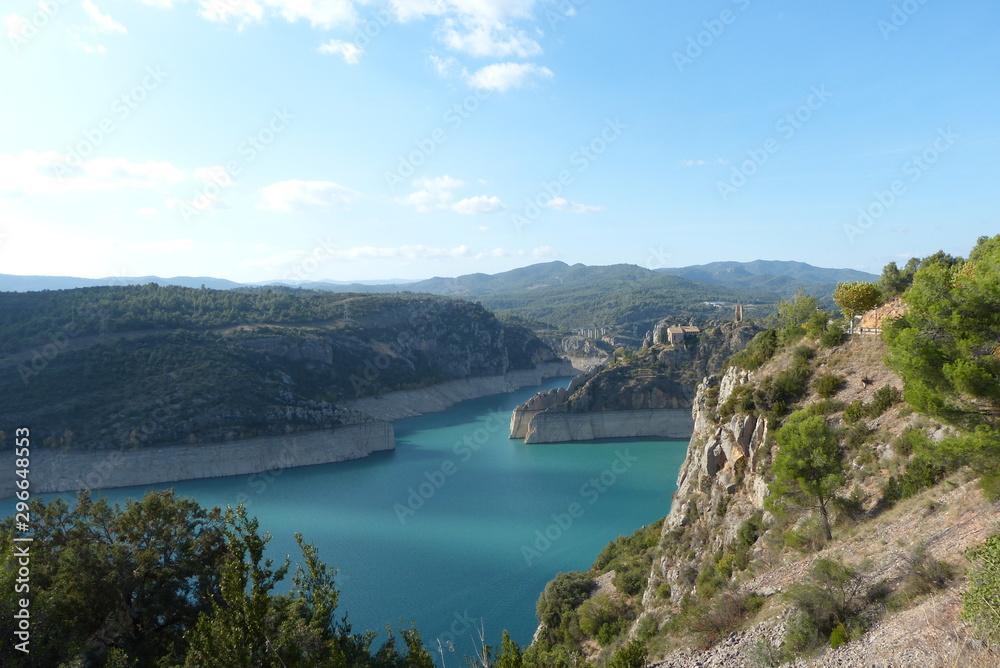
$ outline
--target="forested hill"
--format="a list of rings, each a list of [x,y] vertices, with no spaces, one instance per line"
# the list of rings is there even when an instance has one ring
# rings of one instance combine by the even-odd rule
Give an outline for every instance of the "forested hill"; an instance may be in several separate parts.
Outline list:
[[[553,352],[526,328],[503,323],[479,304],[433,296],[365,295],[260,289],[235,292],[150,285],[90,288],[0,295],[0,424],[30,423],[46,444],[64,447],[97,448],[174,443],[202,443],[323,428],[360,419],[337,407],[345,399],[422,386],[451,379],[497,375],[555,358]]]

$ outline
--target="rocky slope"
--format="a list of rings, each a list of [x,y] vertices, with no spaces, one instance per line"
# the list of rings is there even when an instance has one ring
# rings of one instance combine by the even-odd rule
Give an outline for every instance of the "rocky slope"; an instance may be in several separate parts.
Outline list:
[[[0,339],[6,352],[0,362],[0,424],[32,427],[36,446],[86,450],[116,449],[180,444],[198,445],[330,429],[368,419],[349,406],[354,400],[451,382],[486,379],[490,390],[502,391],[510,384],[537,382],[539,364],[561,364],[552,349],[523,327],[505,324],[477,304],[428,296],[372,296],[290,293],[247,295],[221,291],[150,287],[80,290],[41,294],[2,295],[13,310],[0,319]],[[89,314],[102,314],[107,335],[93,336]],[[34,327],[52,329],[49,344],[35,345],[42,339]],[[495,381],[524,371],[525,381]]]
[[[695,375],[718,367],[725,358],[744,347],[756,330],[753,326],[728,324],[707,331],[701,336],[675,346],[656,344],[633,353],[620,352],[606,363],[575,380],[566,391],[553,390],[533,397],[515,409],[511,419],[510,438],[524,438],[525,443],[548,443],[618,437],[645,437],[688,438],[693,427],[691,409],[695,386]]]
[[[687,457],[678,476],[678,488],[666,519],[632,634],[648,636],[654,666],[777,666],[777,651],[787,631],[792,608],[782,593],[801,582],[820,558],[836,559],[863,573],[863,587],[893,599],[913,577],[915,554],[925,554],[959,573],[965,568],[964,551],[994,533],[1000,504],[988,502],[967,474],[960,474],[886,511],[884,495],[887,476],[905,471],[910,456],[899,452],[898,437],[911,429],[938,440],[948,431],[942,425],[916,415],[900,402],[878,416],[847,424],[842,410],[853,402],[871,402],[876,387],[902,387],[898,378],[881,362],[885,349],[879,337],[857,337],[833,351],[819,351],[813,362],[816,373],[842,376],[843,385],[829,403],[810,392],[798,403],[864,437],[857,445],[848,445],[849,471],[839,497],[854,500],[835,509],[834,541],[826,543],[814,528],[812,511],[800,508],[789,517],[775,517],[767,503],[775,443],[767,417],[740,412],[740,400],[794,363],[788,350],[754,373],[734,367],[701,383],[693,402],[694,429]],[[782,665],[808,666],[882,666],[993,665],[997,657],[981,646],[959,616],[961,579],[957,577],[895,613],[875,601],[864,611],[870,628],[851,643]],[[670,622],[697,613],[714,620],[726,595],[735,600],[756,600],[763,610],[728,619],[728,628],[717,638],[701,624],[686,632]],[[720,585],[725,593],[708,594]]]

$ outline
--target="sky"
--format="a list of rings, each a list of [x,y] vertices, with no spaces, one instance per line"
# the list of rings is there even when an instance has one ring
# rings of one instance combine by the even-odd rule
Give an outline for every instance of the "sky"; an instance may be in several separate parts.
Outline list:
[[[653,268],[726,260],[783,259],[879,272],[884,264],[936,252],[966,255],[979,236],[1000,233],[997,153],[1000,146],[1000,5],[990,0],[684,1],[486,0],[3,0],[0,68],[0,273],[83,276],[212,276],[240,281],[413,279],[499,271],[551,260],[598,265],[626,263]]]

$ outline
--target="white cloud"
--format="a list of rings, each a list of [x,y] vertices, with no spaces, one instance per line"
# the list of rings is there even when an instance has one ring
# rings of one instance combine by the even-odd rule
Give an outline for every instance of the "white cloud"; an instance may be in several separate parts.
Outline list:
[[[464,21],[446,18],[438,32],[438,39],[449,49],[478,57],[491,57],[498,58],[513,57],[526,58],[536,56],[542,53],[542,49],[538,42],[531,38],[523,31],[504,25],[475,24],[469,25]]]
[[[23,151],[17,154],[0,154],[0,194],[33,195],[72,191],[98,191],[109,192],[124,188],[149,188],[162,190],[185,179],[184,173],[169,163],[148,161],[144,163],[133,162],[123,158],[96,158],[92,160],[77,160],[53,151]]]
[[[334,55],[340,56],[348,65],[355,65],[359,63],[361,58],[366,51],[355,43],[342,40],[332,39],[319,47],[319,52],[323,54]]]
[[[464,181],[445,175],[441,177],[416,179],[412,184],[420,189],[396,201],[400,203],[413,206],[420,212],[425,212],[435,209],[441,209],[449,207],[454,197],[452,190],[464,186]]]
[[[555,197],[547,202],[546,206],[551,209],[573,213],[584,214],[604,211],[603,207],[597,206],[590,206],[572,202],[560,197]]]
[[[432,53],[427,57],[438,75],[444,78],[460,75],[465,75],[466,71],[454,57],[450,57],[443,58]]]
[[[551,79],[554,75],[550,69],[530,63],[519,63],[507,62],[486,66],[469,76],[467,80],[470,86],[483,90],[503,92],[513,88],[520,88],[537,79]]]
[[[101,34],[119,34],[124,35],[128,33],[127,28],[107,14],[102,13],[98,7],[90,0],[84,0],[82,6],[88,19],[88,23],[66,29],[70,39],[70,46],[75,49],[87,54],[102,54],[107,52],[107,48],[103,44],[95,43],[92,38]]]
[[[99,33],[114,33],[127,34],[127,28],[107,14],[102,13],[91,0],[84,0],[82,6],[92,24],[86,27],[91,31]]]
[[[294,23],[301,19],[309,22],[313,28],[326,30],[336,26],[352,26],[358,18],[352,0],[201,0],[198,14],[207,20],[222,23],[234,22],[240,29],[249,23],[262,22],[266,14],[279,15],[289,23]]]
[[[461,200],[450,207],[455,212],[466,215],[487,214],[498,212],[506,208],[499,197],[494,196],[490,197],[483,195]]]
[[[405,197],[397,199],[399,203],[415,207],[418,212],[425,213],[434,210],[450,210],[464,215],[488,214],[504,210],[505,206],[499,197],[482,195],[467,198],[454,202],[455,197],[452,191],[465,185],[464,181],[446,175],[441,177],[416,179],[412,184],[419,188]]]
[[[267,209],[293,211],[318,210],[342,207],[360,198],[360,193],[330,181],[312,181],[290,180],[269,185],[260,189]]]

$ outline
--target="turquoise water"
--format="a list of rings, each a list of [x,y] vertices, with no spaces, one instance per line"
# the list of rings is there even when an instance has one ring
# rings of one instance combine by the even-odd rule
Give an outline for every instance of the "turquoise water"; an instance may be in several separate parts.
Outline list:
[[[679,441],[628,440],[525,446],[522,441],[507,439],[511,409],[537,391],[566,384],[566,379],[552,379],[541,387],[465,402],[445,412],[395,422],[397,450],[356,461],[286,470],[274,473],[157,485],[158,490],[171,487],[207,506],[235,505],[242,499],[273,537],[269,555],[279,560],[289,553],[294,563],[298,555],[292,534],[299,531],[319,548],[322,560],[339,569],[340,613],[348,612],[355,631],[415,621],[428,647],[453,638],[458,654],[472,654],[471,626],[484,625],[489,642],[498,642],[502,628],[523,645],[529,642],[536,625],[534,605],[544,585],[560,571],[587,569],[607,542],[666,515],[687,444]],[[145,488],[124,488],[100,492],[116,503],[142,494]]]

